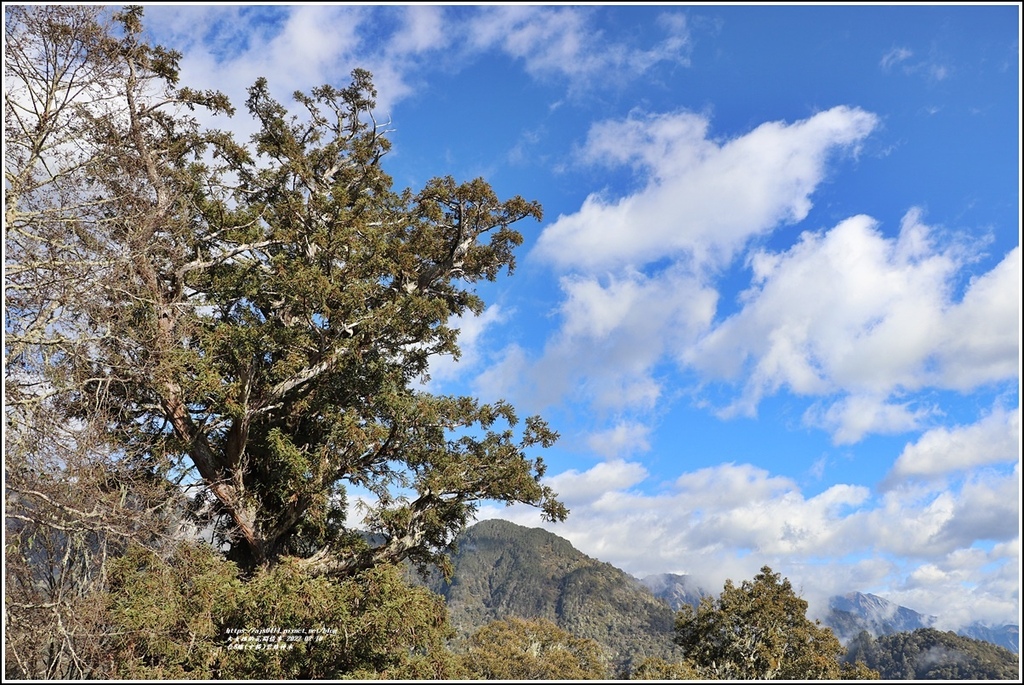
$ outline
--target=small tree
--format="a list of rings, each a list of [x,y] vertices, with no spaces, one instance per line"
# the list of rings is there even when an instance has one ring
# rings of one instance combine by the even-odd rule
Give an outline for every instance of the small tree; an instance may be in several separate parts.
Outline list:
[[[852,667],[843,667],[838,660],[846,651],[829,629],[806,617],[807,603],[795,594],[789,581],[765,566],[751,581],[744,581],[738,588],[728,579],[719,598],[705,597],[696,609],[685,604],[677,616],[675,641],[683,648],[686,662],[692,663],[703,677],[718,679],[780,679],[813,680],[865,676],[863,669],[854,674]]]
[[[576,637],[547,619],[523,619],[514,617],[504,620],[495,621],[481,628],[470,637],[464,657],[465,666],[474,677],[490,680],[572,680],[603,679],[608,677],[608,667],[600,646],[595,640]]]

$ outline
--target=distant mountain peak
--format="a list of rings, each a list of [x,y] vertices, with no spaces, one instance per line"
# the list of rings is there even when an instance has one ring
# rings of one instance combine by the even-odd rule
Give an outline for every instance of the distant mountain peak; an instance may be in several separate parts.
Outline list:
[[[677,611],[685,604],[696,607],[700,602],[701,598],[709,594],[690,576],[670,573],[647,575],[639,581],[651,591],[654,596],[666,601],[673,610]]]
[[[916,627],[932,627],[938,619],[934,616],[927,616],[873,594],[867,594],[859,592],[852,592],[846,594],[832,597],[830,601],[830,607],[835,610],[855,613],[867,619],[880,623],[890,623],[912,625]]]

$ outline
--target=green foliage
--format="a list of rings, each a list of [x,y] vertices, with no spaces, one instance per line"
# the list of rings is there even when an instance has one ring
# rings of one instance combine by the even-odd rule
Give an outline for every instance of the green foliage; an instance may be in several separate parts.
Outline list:
[[[862,662],[858,661],[853,663],[843,662],[841,666],[839,678],[843,680],[877,680],[882,678],[879,672]]]
[[[510,618],[491,623],[481,628],[470,637],[464,656],[464,662],[471,677],[489,680],[583,680],[608,678],[606,660],[601,648],[595,640],[578,638],[546,619],[532,619]]]
[[[122,677],[164,679],[213,677],[222,658],[220,645],[223,627],[236,612],[241,587],[234,564],[225,561],[208,546],[182,545],[167,562],[151,551],[135,546],[111,565],[109,593],[105,593],[114,630],[117,659]]]
[[[698,668],[687,662],[671,662],[659,657],[650,657],[642,661],[631,669],[628,674],[628,678],[632,680],[701,680],[706,679]]]
[[[1013,652],[987,642],[929,628],[924,628],[908,632],[896,633],[875,638],[863,631],[850,645],[846,660],[876,670],[886,680],[1019,680],[1019,658]]]
[[[675,641],[683,648],[686,661],[698,669],[703,677],[718,679],[794,679],[803,680],[838,679],[844,675],[839,660],[845,650],[830,630],[806,618],[807,603],[795,594],[789,581],[765,566],[752,581],[745,581],[738,587],[728,580],[719,598],[705,597],[697,608],[684,605],[677,616]]]
[[[150,679],[328,679],[351,678],[426,679],[458,677],[462,672],[458,661],[445,644],[451,635],[443,600],[425,589],[408,586],[394,566],[383,565],[339,582],[310,575],[293,559],[260,571],[245,583],[238,580],[237,568],[204,545],[181,545],[168,560],[136,547],[113,565],[107,612],[117,638],[112,648],[122,677]]]

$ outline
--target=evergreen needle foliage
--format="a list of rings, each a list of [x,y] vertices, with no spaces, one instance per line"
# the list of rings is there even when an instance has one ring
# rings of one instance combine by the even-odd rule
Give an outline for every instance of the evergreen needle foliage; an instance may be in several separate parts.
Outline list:
[[[701,678],[718,679],[800,680],[867,679],[879,677],[877,673],[858,665],[845,664],[840,660],[846,651],[829,629],[806,617],[807,603],[796,595],[789,581],[765,566],[752,580],[745,580],[738,586],[727,580],[719,598],[705,597],[696,609],[685,604],[677,615],[675,642],[683,648],[685,665],[690,666]],[[658,674],[660,667],[651,672]]]
[[[546,466],[534,452],[558,438],[538,416],[521,419],[508,403],[483,404],[471,397],[436,396],[418,389],[434,356],[459,354],[453,318],[484,310],[474,285],[513,272],[521,219],[541,219],[541,206],[520,197],[500,200],[485,180],[432,179],[420,190],[396,190],[381,164],[391,146],[375,114],[372,75],[357,68],[348,82],[295,93],[290,107],[275,99],[265,78],[252,84],[243,111],[258,127],[250,142],[202,125],[194,112],[223,116],[236,113],[225,95],[179,84],[180,53],[147,42],[141,7],[5,6],[5,437],[10,539],[8,674],[35,677],[102,677],[113,659],[90,657],[88,645],[116,643],[138,657],[138,673],[199,675],[213,663],[208,641],[232,622],[232,607],[281,573],[307,579],[276,586],[282,596],[320,597],[319,583],[369,593],[382,570],[404,562],[448,568],[444,551],[483,500],[539,506],[550,520],[564,519],[568,511],[541,481]],[[76,618],[83,598],[108,591],[111,581],[136,602],[114,603],[120,627],[164,637],[105,642]],[[207,531],[231,567],[203,560],[225,597],[203,604],[177,569],[200,563],[177,547],[197,531]],[[298,667],[241,666],[237,658],[218,668],[270,677],[393,671],[370,650],[357,661]],[[392,633],[382,625],[373,638],[420,650],[420,629]],[[108,569],[110,558],[126,554],[149,570],[149,580]],[[346,519],[353,485],[365,494],[365,523]],[[365,602],[324,596],[324,610],[333,617],[346,602]],[[391,579],[382,591],[417,597]],[[255,609],[249,621],[285,620]],[[135,544],[159,555],[142,563]]]

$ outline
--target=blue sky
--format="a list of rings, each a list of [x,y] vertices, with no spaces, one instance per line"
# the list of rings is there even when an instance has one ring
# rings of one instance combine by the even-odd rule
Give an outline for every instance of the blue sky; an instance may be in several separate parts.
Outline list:
[[[342,84],[355,66],[374,72],[379,118],[391,121],[393,149],[383,163],[399,187],[419,188],[432,176],[485,177],[502,197],[518,194],[544,205],[544,221],[518,226],[525,236],[515,274],[478,290],[489,305],[483,316],[461,322],[463,359],[434,363],[428,389],[512,400],[523,414],[542,413],[563,438],[544,454],[549,480],[573,512],[564,524],[543,524],[531,508],[483,506],[479,515],[546,527],[593,556],[640,576],[659,572],[690,573],[716,592],[726,578],[749,579],[765,563],[791,579],[816,610],[826,595],[860,589],[939,617],[942,625],[1019,623],[1020,549],[1020,10],[1018,5],[791,6],[339,5],[155,5],[145,10],[154,39],[184,52],[182,83],[224,90],[240,107],[248,85],[263,75],[279,98],[323,83]],[[244,137],[253,125],[237,115],[230,125]]]

